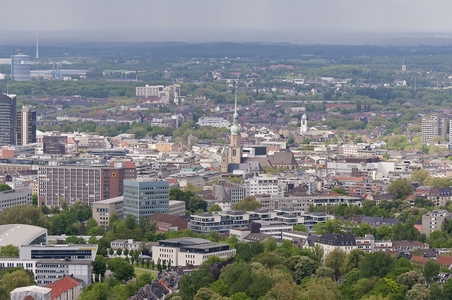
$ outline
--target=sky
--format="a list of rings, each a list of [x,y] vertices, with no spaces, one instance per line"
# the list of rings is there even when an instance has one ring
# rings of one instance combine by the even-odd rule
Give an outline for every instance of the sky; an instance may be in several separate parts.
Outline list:
[[[237,33],[238,38],[271,41],[277,40],[290,42],[294,40],[293,35],[298,32],[304,34],[314,33],[318,34],[327,33],[351,34],[355,32],[381,32],[385,33],[402,32],[452,32],[452,1],[448,0],[157,0],[0,0],[0,40],[9,38],[14,32],[38,32],[50,35],[59,33],[61,37],[74,35],[74,31],[83,32],[86,39],[97,38],[108,41],[153,41],[153,37],[145,33],[155,33],[154,40],[188,40],[205,41],[232,40]]]

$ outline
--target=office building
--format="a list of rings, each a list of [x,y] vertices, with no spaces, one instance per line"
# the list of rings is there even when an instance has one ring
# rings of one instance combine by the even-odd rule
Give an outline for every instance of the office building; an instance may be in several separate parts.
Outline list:
[[[197,215],[191,215],[189,225],[188,223],[188,228],[198,234],[202,233],[207,234],[212,231],[217,231],[220,235],[223,234],[229,233],[229,230],[233,227],[241,227],[245,226],[250,222],[250,218],[249,214],[243,212],[237,211],[221,211],[213,213],[201,213]]]
[[[117,214],[120,219],[123,219],[124,213],[124,196],[116,197],[96,202],[93,203],[92,212],[92,217],[97,221],[98,225],[106,229],[109,224],[109,220],[114,213]]]
[[[124,180],[124,218],[129,214],[134,216],[138,219],[142,217],[148,218],[157,212],[168,214],[169,212],[169,182],[165,180],[159,180],[145,179],[139,178],[141,179],[129,180]]]
[[[150,221],[156,223],[158,230],[158,232],[160,232],[164,233],[170,231],[179,231],[187,228],[187,222],[179,216],[175,216],[166,214],[164,214],[157,212],[150,217]]]
[[[186,205],[185,201],[171,200],[169,200],[169,215],[176,216],[185,216],[186,210]]]
[[[153,86],[147,85],[143,87],[136,87],[136,97],[145,97],[147,98],[152,97],[160,98],[160,102],[173,102],[178,103],[178,98],[180,94],[180,85],[176,84],[166,87],[162,85]]]
[[[62,245],[24,245],[20,246],[19,251],[19,256],[20,260],[36,260],[45,259],[66,260],[87,260],[94,261],[98,249],[98,245],[79,245],[66,244]]]
[[[164,240],[160,240],[158,246],[152,246],[152,258],[155,264],[157,264],[158,260],[164,261],[162,260],[170,261],[172,266],[183,266],[192,265],[199,266],[211,256],[216,256],[222,259],[226,259],[236,254],[236,249],[230,249],[228,244],[223,244],[213,243],[209,240],[198,238],[184,237],[182,238],[177,238]]]
[[[23,205],[32,204],[32,190],[28,188],[22,188],[20,189],[15,189],[7,191],[0,192],[0,213],[3,209],[17,205]]]
[[[17,136],[16,145],[27,145],[36,142],[36,112],[31,110],[30,106],[24,106],[21,111],[17,111],[17,117],[16,121],[17,123],[17,128],[16,130]]]
[[[11,78],[17,81],[29,81],[30,79],[30,56],[21,53],[17,55],[12,55],[11,60]]]
[[[134,165],[130,163],[116,163],[112,166],[102,167],[80,166],[76,165],[54,166],[43,166],[38,168],[39,198],[39,203],[44,203],[48,206],[55,206],[60,205],[60,199],[64,199],[68,200],[70,205],[78,201],[81,201],[91,206],[95,202],[123,195],[123,181],[126,179],[132,179],[136,178],[136,169]]]
[[[65,155],[66,153],[66,149],[67,137],[65,136],[44,136],[43,139],[43,153],[45,154],[58,155]]]
[[[45,286],[63,278],[71,275],[76,278],[82,281],[83,286],[87,286],[91,284],[91,260],[76,260],[44,259],[42,260],[36,260],[36,266],[35,281],[38,286]]]
[[[433,137],[438,136],[446,140],[447,138],[447,119],[440,114],[431,114],[422,117],[422,143],[426,144],[430,142]]]
[[[16,95],[7,95],[0,92],[0,146],[9,145],[15,145],[16,139],[16,119],[17,115],[16,112]]]
[[[232,204],[233,205],[240,202],[241,201],[245,198],[245,188],[242,187],[238,185],[231,184],[222,180],[217,183],[213,185],[213,192],[215,199],[219,202],[227,202]]]

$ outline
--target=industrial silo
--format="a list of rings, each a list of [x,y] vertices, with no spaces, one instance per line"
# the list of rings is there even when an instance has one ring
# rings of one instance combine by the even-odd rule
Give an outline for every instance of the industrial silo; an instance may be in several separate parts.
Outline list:
[[[11,59],[11,75],[12,79],[19,81],[26,81],[30,80],[30,55],[19,54],[17,55],[13,55]]]

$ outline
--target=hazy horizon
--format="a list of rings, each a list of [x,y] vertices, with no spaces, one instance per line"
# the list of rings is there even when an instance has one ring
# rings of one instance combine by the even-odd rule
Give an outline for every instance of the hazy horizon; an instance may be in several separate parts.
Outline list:
[[[404,41],[410,43],[419,39],[428,40],[432,43],[448,43],[452,36],[452,19],[449,15],[452,10],[452,2],[445,0],[396,0],[372,0],[368,1],[356,0],[286,0],[282,1],[270,0],[193,0],[189,1],[179,0],[154,1],[150,0],[95,0],[69,0],[65,1],[53,0],[19,0],[15,1],[3,1],[0,13],[0,44],[15,43],[31,44],[35,42],[35,33],[39,33],[40,41],[54,43],[71,41],[80,42],[100,41],[105,42],[158,42],[177,41],[193,43],[208,42],[257,42],[307,44],[399,44]]]

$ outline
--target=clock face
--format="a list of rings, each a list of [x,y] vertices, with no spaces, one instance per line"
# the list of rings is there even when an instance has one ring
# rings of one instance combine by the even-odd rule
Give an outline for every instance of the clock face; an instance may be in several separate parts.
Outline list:
[[[112,173],[111,175],[112,177],[116,177],[116,173]]]

